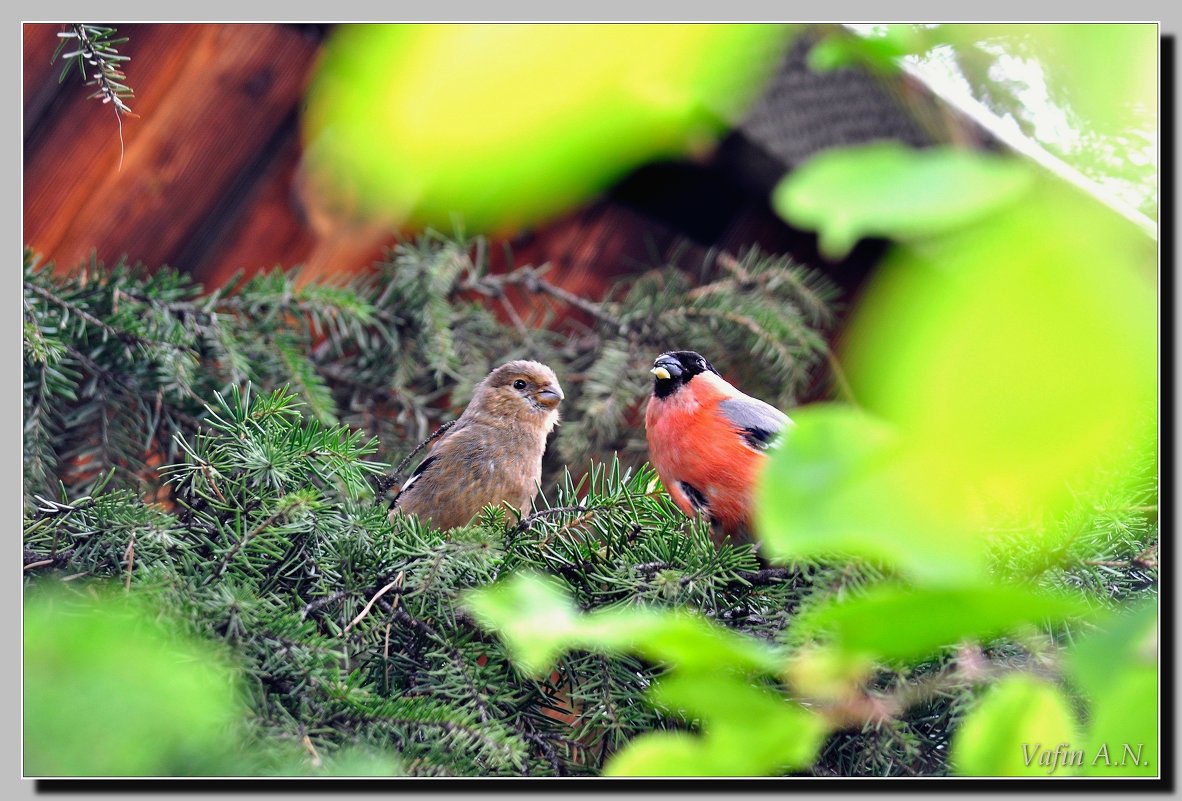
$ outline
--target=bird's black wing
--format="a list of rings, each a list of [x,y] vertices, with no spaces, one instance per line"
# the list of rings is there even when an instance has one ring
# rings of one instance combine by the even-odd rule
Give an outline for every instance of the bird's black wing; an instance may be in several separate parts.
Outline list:
[[[394,508],[397,504],[398,499],[407,492],[416,481],[420,479],[438,458],[439,453],[437,449],[434,455],[429,456],[420,463],[408,478],[399,491],[390,502],[389,507]],[[438,440],[432,448],[438,449],[443,442],[456,433],[463,430],[462,418],[444,424],[430,437],[415,450],[420,449],[434,440]]]
[[[391,509],[396,505],[398,501],[429,468],[438,459],[438,455],[432,455],[425,459],[419,464],[391,502]]]
[[[725,399],[719,403],[719,408],[730,423],[738,429],[747,445],[759,451],[766,450],[778,434],[791,423],[790,419],[776,408],[758,399],[746,396]]]

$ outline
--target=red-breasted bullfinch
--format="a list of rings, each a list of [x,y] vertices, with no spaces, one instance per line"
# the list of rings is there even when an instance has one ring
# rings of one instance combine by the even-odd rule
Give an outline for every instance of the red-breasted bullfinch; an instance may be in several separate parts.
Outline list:
[[[765,452],[780,432],[793,423],[784,413],[762,401],[744,394],[722,378],[709,361],[694,351],[679,351],[660,354],[651,370],[655,380],[646,413],[646,434],[652,464],[677,506],[690,517],[702,512],[711,521],[716,545],[729,535],[734,543],[752,542],[751,524],[755,483],[767,457]]]
[[[507,502],[526,516],[538,491],[547,437],[559,420],[558,406],[565,397],[552,369],[535,361],[517,360],[497,367],[476,387],[472,399],[455,425],[434,445],[428,457],[417,468],[396,497],[389,512],[392,523],[399,514],[413,514],[443,531],[468,524],[486,505]]]

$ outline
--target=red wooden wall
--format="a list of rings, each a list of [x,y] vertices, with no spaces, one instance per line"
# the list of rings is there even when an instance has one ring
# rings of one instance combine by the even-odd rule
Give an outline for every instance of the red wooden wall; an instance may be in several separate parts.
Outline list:
[[[130,40],[118,48],[132,59],[124,67],[135,96],[128,101],[135,115],[122,118],[123,158],[115,110],[92,98],[76,72],[59,84],[60,64],[50,64],[61,24],[24,25],[24,240],[59,269],[71,269],[94,252],[107,263],[124,256],[152,267],[167,264],[189,272],[210,287],[236,271],[307,264],[306,276],[351,273],[372,262],[394,238],[388,231],[355,231],[316,213],[315,199],[302,197],[298,179],[300,103],[329,26],[274,24],[130,24],[116,26]],[[785,226],[768,210],[766,190],[752,191],[730,176],[726,165],[659,165],[640,171],[615,191],[556,221],[510,241],[516,263],[553,263],[552,277],[570,291],[593,296],[602,292],[613,277],[645,267],[679,249],[689,265],[713,247],[736,252],[752,243],[817,262],[814,240]],[[857,280],[857,264],[834,274],[841,280]],[[494,269],[504,266],[501,246],[494,242]]]

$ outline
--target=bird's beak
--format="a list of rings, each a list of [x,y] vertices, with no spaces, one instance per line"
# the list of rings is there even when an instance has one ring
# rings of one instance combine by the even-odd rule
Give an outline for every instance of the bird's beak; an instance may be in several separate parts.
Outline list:
[[[540,389],[535,395],[535,399],[538,404],[548,409],[552,409],[558,406],[565,396],[560,388],[556,385],[546,385]]]
[[[658,359],[653,368],[649,371],[660,380],[667,380],[671,378],[678,378],[684,373],[683,369],[676,359],[666,357]]]

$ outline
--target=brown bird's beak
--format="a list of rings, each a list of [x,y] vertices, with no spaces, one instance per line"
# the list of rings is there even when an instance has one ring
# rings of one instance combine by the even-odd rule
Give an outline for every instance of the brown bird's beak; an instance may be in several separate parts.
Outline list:
[[[564,398],[562,390],[556,385],[548,384],[539,389],[534,397],[537,403],[541,406],[548,409],[555,409]]]

